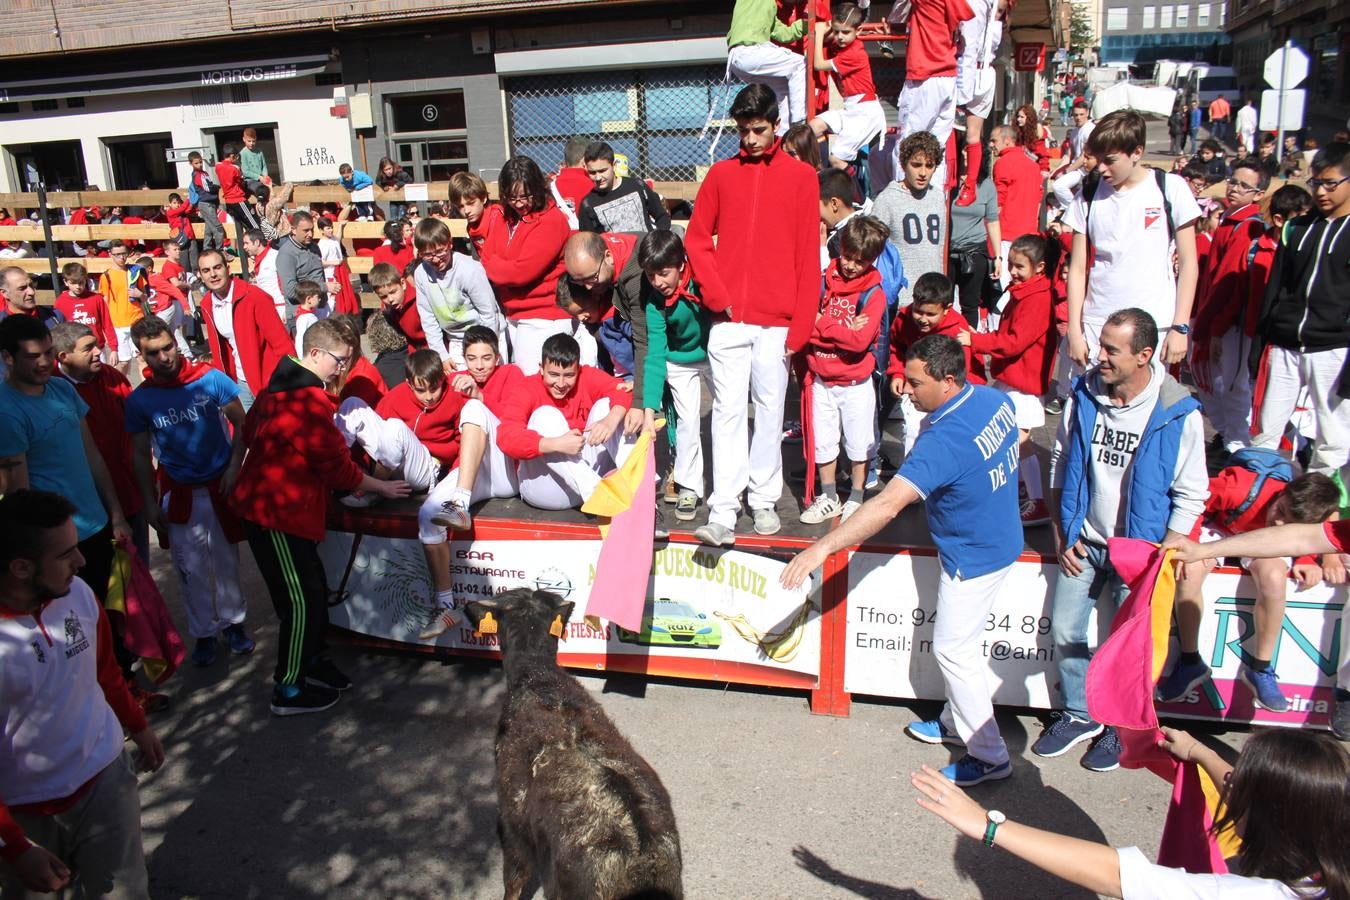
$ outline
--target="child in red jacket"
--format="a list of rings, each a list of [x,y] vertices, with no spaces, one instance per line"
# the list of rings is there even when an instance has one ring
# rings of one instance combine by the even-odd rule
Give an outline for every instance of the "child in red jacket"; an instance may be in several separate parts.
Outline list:
[[[913,406],[911,398],[903,394],[906,381],[904,371],[907,349],[928,334],[944,334],[955,337],[970,330],[970,326],[962,314],[954,309],[955,289],[949,278],[941,273],[931,272],[920,276],[913,285],[911,305],[893,321],[890,334],[890,356],[887,373],[892,393],[897,397],[904,421],[903,449],[906,457],[912,449],[924,416]],[[984,385],[983,367],[966,346],[967,382]]]
[[[1258,474],[1242,463],[1227,466],[1210,480],[1203,524],[1225,536],[1241,534],[1265,527],[1290,523],[1315,524],[1339,518],[1340,489],[1331,478],[1320,473],[1307,473],[1286,482],[1273,474],[1266,477],[1255,496],[1248,502],[1258,485]],[[1330,584],[1344,579],[1344,567],[1338,553],[1325,554],[1319,567],[1316,557],[1242,559],[1256,589],[1252,634],[1246,645],[1238,679],[1253,692],[1255,705],[1272,712],[1284,712],[1288,707],[1272,665],[1282,626],[1289,580],[1296,582],[1298,591],[1316,584],[1326,575]],[[1178,584],[1176,612],[1180,656],[1171,673],[1160,680],[1155,697],[1162,702],[1178,702],[1212,674],[1198,652],[1199,629],[1203,613],[1202,583],[1215,560],[1186,564],[1185,576]],[[1276,451],[1248,448],[1233,456],[1241,461],[1243,454],[1261,454],[1282,461]],[[1265,464],[1261,456],[1252,456],[1259,468]]]
[[[873,349],[885,314],[886,298],[875,263],[889,238],[889,228],[874,218],[856,215],[841,229],[840,256],[826,269],[820,308],[806,352],[811,410],[810,445],[820,473],[819,491],[810,506],[799,515],[802,524],[816,524],[838,516],[845,522],[863,503],[868,464],[872,454],[876,423],[876,392],[871,378],[876,366]],[[835,482],[842,433],[844,451],[850,463],[851,495],[841,507]]]
[[[85,324],[92,330],[107,364],[114,367],[118,365],[118,341],[106,300],[99,294],[91,290],[87,269],[82,263],[72,262],[62,266],[61,277],[67,289],[54,300],[54,306],[69,321]]]
[[[997,333],[962,332],[956,338],[976,355],[990,357],[991,385],[1008,395],[1017,419],[1021,460],[1019,471],[1028,496],[1021,509],[1023,526],[1048,524],[1049,520],[1036,445],[1030,441],[1031,430],[1045,424],[1045,411],[1040,398],[1048,390],[1054,361],[1057,335],[1054,320],[1052,287],[1046,273],[1052,250],[1050,242],[1038,234],[1026,234],[1012,242],[1009,251],[1010,298],[1001,315]]]
[[[303,358],[283,357],[251,409],[245,423],[246,456],[232,495],[232,503],[245,522],[247,538],[279,618],[278,653],[271,707],[273,714],[282,716],[316,712],[333,706],[352,682],[323,654],[330,592],[317,546],[326,534],[326,516],[330,492],[361,490],[390,498],[408,496],[408,482],[377,479],[360,471],[333,422],[333,407],[325,388],[352,361],[353,351],[335,322],[324,319],[307,330]]]

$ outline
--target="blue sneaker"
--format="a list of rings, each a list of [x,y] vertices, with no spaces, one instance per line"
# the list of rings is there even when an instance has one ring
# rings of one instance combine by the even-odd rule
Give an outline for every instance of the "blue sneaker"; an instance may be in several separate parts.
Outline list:
[[[938,744],[945,743],[957,746],[965,746],[959,735],[948,730],[939,719],[912,722],[903,729],[907,735],[919,741],[930,744]]]
[[[1095,772],[1106,772],[1111,771],[1119,767],[1119,759],[1122,749],[1116,730],[1111,727],[1106,727],[1101,736],[1082,758],[1081,763],[1083,767]]]
[[[1280,688],[1275,671],[1269,667],[1258,671],[1245,664],[1239,670],[1239,679],[1251,689],[1254,695],[1255,704],[1262,709],[1278,713],[1287,711],[1288,703]]]
[[[193,664],[198,667],[208,667],[215,661],[217,653],[217,639],[213,637],[197,638],[191,657]]]
[[[997,764],[988,763],[967,754],[955,762],[942,768],[939,773],[961,787],[967,787],[987,781],[1010,778],[1012,771],[1010,761]]]
[[[1185,695],[1206,681],[1211,675],[1211,669],[1203,663],[1186,664],[1179,660],[1170,674],[1159,681],[1155,691],[1155,699],[1160,702],[1174,702],[1183,699]]]
[[[1089,740],[1102,733],[1103,725],[1089,720],[1079,719],[1066,711],[1055,713],[1053,721],[1032,746],[1032,752],[1036,755],[1047,758],[1057,757],[1065,753],[1076,744]]]
[[[245,655],[250,653],[255,649],[256,643],[247,633],[242,623],[226,626],[223,630],[223,634],[232,653],[239,655]]]

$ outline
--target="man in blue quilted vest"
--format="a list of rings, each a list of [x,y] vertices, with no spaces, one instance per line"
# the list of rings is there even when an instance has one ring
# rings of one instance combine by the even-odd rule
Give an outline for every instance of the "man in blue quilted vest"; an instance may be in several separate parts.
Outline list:
[[[1160,542],[1166,537],[1189,534],[1202,514],[1208,490],[1201,405],[1154,359],[1158,336],[1156,321],[1144,310],[1128,307],[1111,315],[1103,326],[1097,366],[1078,379],[1061,418],[1051,460],[1052,508],[1059,566],[1051,613],[1052,629],[1064,708],[1031,748],[1040,757],[1057,757],[1081,742],[1097,739],[1081,760],[1092,771],[1110,771],[1119,765],[1120,744],[1114,730],[1090,719],[1084,687],[1090,655],[1087,638],[1089,614],[1104,591],[1116,610],[1128,592],[1109,561],[1107,541],[1116,536]]]

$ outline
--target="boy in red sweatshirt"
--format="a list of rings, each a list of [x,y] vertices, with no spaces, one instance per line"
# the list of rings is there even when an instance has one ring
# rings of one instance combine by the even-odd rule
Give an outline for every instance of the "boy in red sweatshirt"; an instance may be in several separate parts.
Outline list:
[[[803,524],[816,524],[838,516],[845,522],[863,503],[868,463],[872,454],[876,422],[876,392],[871,378],[876,368],[874,347],[885,313],[886,298],[875,263],[889,238],[889,229],[879,221],[865,216],[855,216],[841,229],[839,257],[826,269],[820,309],[806,353],[810,398],[810,440],[820,477],[819,491],[810,506],[799,515]],[[841,435],[850,466],[851,494],[842,507],[835,486]]]
[[[806,347],[820,302],[819,184],[811,167],[785,154],[775,133],[780,114],[772,89],[755,83],[737,93],[730,110],[740,135],[741,151],[737,156],[714,164],[700,187],[686,237],[686,253],[702,287],[702,304],[718,316],[709,333],[708,356],[713,384],[713,484],[707,523],[694,531],[701,541],[712,546],[733,545],[741,494],[747,491],[757,534],[775,534],[782,526],[775,509],[782,493],[782,426],[788,379],[788,356]],[[753,439],[748,433],[747,392],[755,399],[755,426]]]
[[[942,273],[930,272],[919,277],[913,285],[911,305],[893,320],[890,335],[890,355],[887,373],[893,395],[897,397],[904,421],[903,449],[907,457],[914,444],[924,417],[913,405],[912,400],[905,392],[905,359],[909,347],[928,334],[943,334],[954,337],[971,330],[965,317],[954,308],[955,292],[953,283]],[[966,345],[967,382],[975,384],[985,384],[982,363],[971,354],[970,348]]]
[[[108,364],[114,367],[118,365],[117,347],[118,341],[106,300],[99,294],[90,289],[88,271],[82,263],[72,262],[62,266],[61,274],[66,290],[55,299],[54,305],[65,317],[66,321],[83,323],[91,329]]]
[[[1028,497],[1020,509],[1023,526],[1048,524],[1049,520],[1036,445],[1030,441],[1031,430],[1045,425],[1045,413],[1040,397],[1048,390],[1057,345],[1052,288],[1046,273],[1052,252],[1051,243],[1038,234],[1025,234],[1013,241],[1009,249],[1010,299],[1001,314],[997,333],[962,332],[956,338],[975,355],[989,357],[991,385],[1007,395],[1015,411],[1019,433],[1020,464],[1019,471]]]
[[[574,509],[586,501],[604,474],[622,465],[633,443],[623,440],[622,425],[632,399],[623,382],[597,368],[580,364],[580,347],[571,335],[555,334],[544,341],[539,372],[520,381],[505,399],[496,438],[499,449],[517,461],[520,495],[528,504],[543,509]]]
[[[249,543],[280,621],[271,710],[280,717],[329,709],[352,683],[323,653],[330,592],[317,546],[326,534],[326,513],[331,492],[360,490],[391,498],[408,496],[408,482],[378,479],[360,472],[333,420],[333,407],[325,388],[351,361],[353,351],[333,320],[322,320],[307,330],[303,358],[283,357],[245,421],[246,456],[233,493],[233,504],[245,523]]]
[[[240,152],[238,146],[232,143],[224,145],[222,152],[222,159],[214,166],[219,186],[220,201],[234,222],[236,230],[235,247],[242,248],[243,235],[246,230],[258,228],[259,224],[252,208],[247,202],[247,192],[240,167]]]
[[[1276,451],[1249,448],[1238,451],[1233,462],[1210,480],[1203,524],[1223,536],[1242,534],[1268,526],[1292,523],[1311,524],[1333,521],[1339,517],[1340,489],[1330,477],[1320,473],[1308,473],[1286,481],[1273,474],[1265,478],[1256,494],[1258,475],[1244,464],[1246,454],[1261,464],[1282,461]],[[1247,644],[1238,677],[1253,693],[1255,705],[1273,712],[1285,712],[1287,705],[1272,664],[1279,643],[1289,581],[1294,580],[1298,591],[1316,584],[1326,576],[1331,584],[1344,579],[1344,568],[1338,553],[1324,554],[1321,567],[1315,557],[1242,559],[1256,589],[1251,641]],[[1162,702],[1178,702],[1212,674],[1198,652],[1199,629],[1203,613],[1203,579],[1216,562],[1188,563],[1178,586],[1176,614],[1180,656],[1171,673],[1160,680],[1155,695]]]

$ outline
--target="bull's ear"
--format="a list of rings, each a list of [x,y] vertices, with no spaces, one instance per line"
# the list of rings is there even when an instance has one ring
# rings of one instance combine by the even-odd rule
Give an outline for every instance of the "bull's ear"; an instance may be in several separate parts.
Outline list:
[[[462,608],[471,625],[477,630],[485,614],[492,614],[495,618],[499,618],[500,605],[495,598],[483,598],[483,599],[471,601]]]
[[[575,606],[573,602],[559,600],[554,606],[555,613],[561,617],[561,621],[564,626],[568,623]]]

